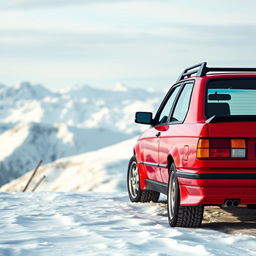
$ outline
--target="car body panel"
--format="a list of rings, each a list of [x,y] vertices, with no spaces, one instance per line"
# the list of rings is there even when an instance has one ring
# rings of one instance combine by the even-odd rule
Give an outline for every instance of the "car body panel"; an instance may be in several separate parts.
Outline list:
[[[170,164],[173,162],[176,166],[180,188],[180,202],[181,206],[198,205],[202,204],[207,205],[224,204],[225,200],[231,198],[239,200],[241,204],[256,204],[256,122],[230,122],[210,123],[206,117],[204,107],[207,82],[211,79],[228,78],[256,78],[256,74],[232,74],[218,73],[200,77],[196,77],[184,79],[183,82],[194,81],[193,90],[188,111],[184,122],[179,124],[171,123],[160,125],[152,126],[143,133],[139,138],[134,148],[134,151],[138,162],[140,177],[140,184],[142,189],[147,189],[145,179],[153,180],[164,184],[168,184]],[[196,155],[198,142],[199,138],[242,138],[246,140],[246,159],[198,159]],[[145,164],[145,162],[155,164],[155,166]]]
[[[202,204],[207,205],[213,205],[215,204],[220,205],[224,204],[226,199],[239,199],[241,204],[255,204],[256,200],[256,179],[219,179],[203,179],[193,180],[189,179],[179,178],[181,201],[181,206],[198,205]],[[255,173],[256,169],[251,172]]]
[[[169,125],[169,129],[161,133],[160,137],[159,158],[159,163],[162,165],[168,165],[168,156],[172,156],[177,170],[182,167],[189,168],[195,168],[196,162],[195,163],[196,157],[196,149],[198,141],[198,134],[204,137],[207,136],[206,131],[204,124],[175,124],[173,125]],[[168,168],[162,168],[161,172],[163,177],[163,182],[168,183],[168,179],[169,175],[168,172]]]

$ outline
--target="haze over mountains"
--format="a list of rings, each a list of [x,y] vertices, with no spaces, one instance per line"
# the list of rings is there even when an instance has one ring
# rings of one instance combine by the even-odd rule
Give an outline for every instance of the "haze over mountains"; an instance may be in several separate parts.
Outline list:
[[[151,111],[159,105],[159,98],[161,93],[152,92],[147,90],[128,88],[121,84],[116,86],[111,90],[104,90],[87,86],[56,92],[51,91],[40,85],[33,85],[28,82],[24,82],[14,87],[8,87],[0,84],[0,142],[2,146],[0,152],[0,185],[20,176],[35,167],[38,161],[42,159],[45,164],[61,158],[99,149],[133,137],[147,127],[134,124],[134,113],[139,110]]]

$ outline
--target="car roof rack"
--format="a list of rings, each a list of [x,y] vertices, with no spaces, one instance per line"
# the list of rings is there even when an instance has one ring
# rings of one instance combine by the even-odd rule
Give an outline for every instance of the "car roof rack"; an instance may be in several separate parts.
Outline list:
[[[192,66],[184,70],[177,80],[177,82],[182,80],[186,78],[190,78],[193,74],[194,76],[195,77],[200,77],[204,76],[209,72],[250,72],[256,72],[256,68],[242,68],[218,67],[207,67],[207,62],[202,62],[202,63]]]

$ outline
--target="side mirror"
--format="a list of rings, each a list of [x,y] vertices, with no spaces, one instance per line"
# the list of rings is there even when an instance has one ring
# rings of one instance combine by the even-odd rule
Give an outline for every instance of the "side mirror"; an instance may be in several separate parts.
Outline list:
[[[146,124],[150,124],[148,125],[152,124],[153,120],[152,117],[152,113],[150,112],[136,112],[135,117],[135,122],[137,123]]]

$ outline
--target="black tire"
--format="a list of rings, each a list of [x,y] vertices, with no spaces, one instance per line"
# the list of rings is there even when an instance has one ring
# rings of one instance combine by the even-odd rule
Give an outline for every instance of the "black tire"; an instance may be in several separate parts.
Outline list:
[[[201,225],[203,217],[204,206],[203,205],[195,206],[180,206],[180,191],[178,181],[176,174],[176,169],[174,164],[172,164],[171,167],[168,185],[167,204],[168,213],[168,217],[169,223],[171,227],[198,227]]]
[[[137,162],[135,156],[133,156],[130,160],[129,162],[127,176],[127,186],[129,197],[132,203],[133,202],[157,202],[159,198],[160,194],[160,193],[155,191],[149,190],[142,190],[140,187],[140,175],[139,175]]]
[[[248,204],[247,207],[249,209],[256,209],[256,204]]]

